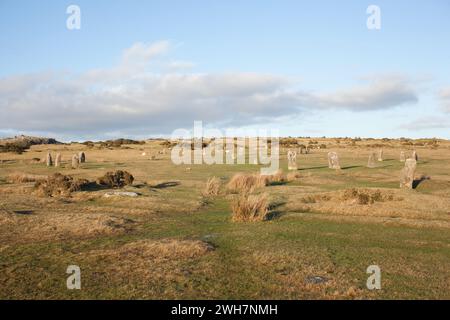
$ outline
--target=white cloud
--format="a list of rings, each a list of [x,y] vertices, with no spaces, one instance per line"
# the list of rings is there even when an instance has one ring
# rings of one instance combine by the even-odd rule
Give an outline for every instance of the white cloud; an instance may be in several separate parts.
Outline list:
[[[143,64],[147,63],[151,59],[164,54],[168,52],[170,48],[170,42],[165,40],[166,41],[161,41],[149,44],[147,44],[140,42],[133,44],[131,47],[124,50],[122,57],[122,62],[124,65]]]
[[[403,125],[399,126],[399,129],[405,129],[409,131],[418,131],[432,129],[446,129],[450,128],[450,120],[446,118],[435,116],[426,116],[428,117],[423,117],[412,121]]]
[[[367,85],[327,94],[314,94],[292,89],[292,83],[285,77],[270,74],[242,73],[203,74],[191,72],[180,73],[170,70],[171,61],[167,62],[170,71],[163,73],[152,72],[152,62],[168,52],[171,46],[166,40],[151,44],[138,43],[125,50],[119,64],[110,68],[93,70],[80,74],[44,73],[7,77],[0,80],[0,127],[5,130],[10,129],[29,132],[45,132],[75,136],[105,136],[112,132],[122,132],[134,135],[147,135],[172,132],[176,128],[191,127],[194,120],[202,120],[209,123],[230,126],[247,125],[297,115],[305,110],[331,108],[339,108],[360,111],[389,108],[418,100],[412,85],[407,80],[389,77],[369,81]]]
[[[418,97],[415,88],[407,78],[395,76],[385,76],[381,77],[369,78],[368,84],[364,85],[360,85],[349,89],[339,91],[329,94],[320,94],[315,97],[319,106],[327,108],[332,107],[339,108],[343,108],[355,111],[362,111],[384,109],[389,108],[408,103],[414,103],[418,101]]]

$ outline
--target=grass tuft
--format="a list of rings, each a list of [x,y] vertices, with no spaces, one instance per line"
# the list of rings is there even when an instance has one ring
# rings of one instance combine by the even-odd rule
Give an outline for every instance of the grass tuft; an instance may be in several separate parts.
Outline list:
[[[267,194],[262,194],[260,195],[245,195],[238,197],[231,203],[232,215],[232,221],[237,222],[245,222],[262,221],[267,220],[269,209],[268,198]]]

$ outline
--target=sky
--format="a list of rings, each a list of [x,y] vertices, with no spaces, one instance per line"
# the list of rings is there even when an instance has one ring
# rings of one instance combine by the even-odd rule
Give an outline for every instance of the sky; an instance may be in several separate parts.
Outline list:
[[[258,0],[169,0],[159,1],[117,0],[73,1],[51,0],[0,0],[0,137],[25,134],[54,137],[62,141],[114,139],[119,137],[142,138],[171,135],[176,129],[193,127],[194,121],[202,121],[207,128],[276,129],[283,136],[372,137],[450,138],[450,0],[411,1],[351,0],[342,1]],[[375,4],[380,10],[380,29],[369,29],[367,7]],[[69,29],[66,22],[73,17],[66,10],[71,4],[80,8],[80,29]]]

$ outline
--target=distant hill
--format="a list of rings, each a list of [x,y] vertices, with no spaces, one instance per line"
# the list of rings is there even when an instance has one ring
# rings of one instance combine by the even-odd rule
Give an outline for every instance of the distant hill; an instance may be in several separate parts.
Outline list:
[[[0,144],[5,145],[3,144],[10,143],[22,143],[31,145],[48,144],[58,144],[62,143],[53,138],[37,137],[22,135],[13,137],[9,138],[0,139]]]
[[[0,139],[0,152],[10,152],[21,153],[28,149],[33,145],[48,144],[62,144],[55,139],[51,138],[39,137],[35,137],[23,135],[13,137],[9,138]]]

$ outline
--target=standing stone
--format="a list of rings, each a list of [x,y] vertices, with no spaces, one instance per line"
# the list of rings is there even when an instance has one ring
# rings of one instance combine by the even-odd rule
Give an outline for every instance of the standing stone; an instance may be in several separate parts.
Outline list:
[[[339,162],[339,158],[337,153],[335,152],[329,152],[328,155],[328,162],[329,168],[334,169],[341,169]]]
[[[406,156],[404,151],[401,151],[400,154],[400,162],[405,162],[406,160]]]
[[[371,153],[369,156],[367,167],[370,168],[374,168],[376,167],[375,156],[376,156],[375,153]]]
[[[380,149],[378,153],[378,161],[381,162],[383,161],[383,149]]]
[[[78,156],[79,161],[80,165],[81,163],[85,163],[86,159],[85,153],[84,152],[80,152]]]
[[[297,170],[297,164],[296,159],[297,153],[295,151],[289,150],[287,154],[288,162],[288,170]]]
[[[73,155],[72,158],[72,164],[71,162],[72,169],[74,169],[78,168],[79,164],[79,160],[78,155]]]
[[[412,157],[414,159],[417,161],[419,160],[418,155],[416,151],[417,150],[413,150]]]
[[[55,159],[55,167],[60,167],[61,165],[61,154],[59,153],[57,153]]]
[[[46,158],[46,163],[47,167],[49,167],[53,165],[52,157],[50,152],[48,152]]]
[[[414,158],[410,158],[405,161],[405,166],[402,170],[401,172],[400,183],[400,188],[402,188],[413,189],[414,175],[417,164],[417,162]]]

